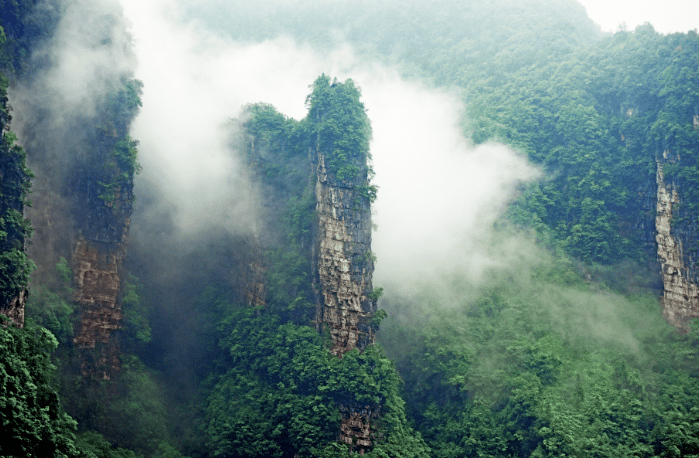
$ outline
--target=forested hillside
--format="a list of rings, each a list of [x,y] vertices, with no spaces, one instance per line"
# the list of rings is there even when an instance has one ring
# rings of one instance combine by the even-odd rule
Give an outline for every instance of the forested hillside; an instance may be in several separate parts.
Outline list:
[[[202,87],[151,86],[138,80],[141,37],[131,37],[134,6],[116,1],[0,1],[0,312],[7,317],[0,329],[0,408],[3,456],[160,457],[256,457],[347,456],[404,457],[519,456],[678,457],[699,455],[699,233],[699,37],[695,31],[662,36],[649,24],[604,35],[575,0],[382,2],[242,1],[176,2],[177,36],[203,35],[198,54],[227,46],[265,61],[266,46],[279,46],[313,69],[315,56],[335,56],[331,70],[306,81],[305,116],[294,118],[241,87],[242,108],[220,94],[226,112],[212,115],[187,98],[214,91],[205,72],[216,67],[231,84],[247,84],[239,76],[253,69],[231,64],[176,67]],[[492,191],[504,205],[481,203],[483,234],[454,224],[465,199],[430,171],[386,179],[374,171],[378,128],[366,106],[376,78],[393,71],[400,82],[455,100],[464,109],[457,129],[466,147],[457,154],[507,154],[533,171]],[[376,243],[375,209],[398,178],[420,189],[457,215],[443,221],[418,213],[424,202],[406,202],[414,225],[431,227],[432,239],[415,239],[413,259],[396,273],[382,267],[382,254],[396,248]],[[144,118],[157,96],[188,107],[186,133],[172,128],[164,147],[178,165],[177,144],[196,138],[183,173],[143,158],[154,154],[149,129],[135,127],[140,118],[154,132],[174,117]],[[295,77],[290,62],[288,70],[269,66],[259,84],[270,86]],[[479,181],[478,161],[472,167],[442,176]],[[181,43],[156,22],[151,27],[163,43]],[[417,140],[407,127],[397,126],[408,144]],[[181,187],[189,193],[169,196],[161,190]],[[208,132],[198,120],[216,119]],[[427,147],[424,157],[446,158]],[[177,177],[189,181],[158,188]]]

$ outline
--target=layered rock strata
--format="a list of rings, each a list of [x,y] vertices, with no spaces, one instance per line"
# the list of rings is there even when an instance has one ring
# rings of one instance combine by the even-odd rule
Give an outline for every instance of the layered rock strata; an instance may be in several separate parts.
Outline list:
[[[90,165],[76,170],[75,198],[76,206],[82,208],[81,212],[75,211],[76,232],[71,251],[71,264],[73,272],[74,300],[78,305],[78,322],[72,342],[80,349],[83,375],[95,378],[109,379],[115,371],[119,370],[119,346],[114,332],[120,328],[122,313],[120,297],[124,275],[123,263],[126,256],[133,197],[133,181],[128,180],[119,186],[112,200],[106,200],[100,193],[104,187],[99,183],[106,179]]]
[[[7,304],[0,305],[0,314],[10,319],[13,324],[19,327],[24,327],[25,306],[27,295],[26,290],[22,290],[19,295],[14,298]]]
[[[680,229],[672,221],[679,216],[677,208],[680,204],[680,197],[677,187],[674,183],[666,183],[663,168],[663,161],[658,160],[656,177],[657,185],[657,201],[656,236],[658,260],[663,278],[663,294],[662,298],[663,314],[669,323],[681,329],[685,328],[690,319],[699,317],[699,288],[697,284],[697,274],[695,266],[698,260],[696,254],[686,250],[686,245],[694,234],[693,225],[689,224]],[[668,160],[668,152],[664,152],[663,160]]]
[[[361,193],[361,186],[366,184],[366,178],[342,182],[327,172],[324,153],[319,151],[317,155],[316,169],[317,177],[315,189],[316,207],[316,232],[313,257],[317,295],[316,321],[321,328],[328,331],[332,341],[330,352],[338,357],[355,348],[361,350],[375,341],[375,333],[371,321],[376,309],[376,302],[369,297],[373,290],[372,281],[374,262],[371,250],[371,212],[369,199]],[[340,404],[341,422],[338,440],[362,454],[370,449],[375,441],[375,424],[379,414],[379,405],[359,405],[349,402]]]
[[[77,243],[72,257],[74,274],[75,300],[80,306],[79,324],[73,339],[74,344],[85,353],[99,346],[97,358],[84,355],[81,362],[81,370],[84,376],[95,376],[105,379],[111,378],[111,373],[119,368],[118,345],[113,339],[114,332],[119,329],[122,316],[121,305],[118,300],[121,287],[121,277],[120,273],[123,256],[118,250],[109,250],[81,238]]]
[[[376,326],[372,321],[376,308],[372,283],[374,259],[371,249],[371,193],[376,191],[369,183],[368,148],[369,127],[363,107],[357,99],[333,100],[355,90],[351,84],[343,89],[341,84],[328,82],[326,87],[319,78],[317,109],[311,108],[305,131],[316,134],[303,138],[286,136],[300,133],[270,106],[260,104],[250,107],[244,121],[234,124],[233,147],[242,152],[251,173],[260,202],[258,208],[261,231],[251,237],[250,249],[240,257],[238,275],[246,278],[242,288],[244,302],[251,306],[266,305],[279,308],[287,318],[299,324],[313,324],[317,330],[330,338],[330,352],[340,358],[353,349],[361,350],[374,343]],[[360,404],[349,399],[338,402],[341,418],[337,439],[360,453],[369,450],[376,441],[376,426],[381,406]],[[342,139],[344,134],[326,125],[351,126],[346,130],[352,141]],[[344,109],[331,110],[325,105],[331,102]],[[278,278],[294,279],[283,286]],[[289,307],[289,300],[299,303],[298,308]],[[265,252],[273,253],[268,263],[265,259]],[[269,277],[275,280],[265,285]]]
[[[368,297],[372,291],[373,260],[371,250],[371,214],[368,199],[360,195],[356,185],[335,181],[328,175],[323,154],[319,152],[317,165],[316,200],[317,231],[314,261],[317,272],[317,286],[320,300],[317,306],[317,322],[328,328],[332,341],[331,353],[340,356],[354,348],[361,349],[374,342],[374,333],[370,321],[376,310],[376,303]]]
[[[359,405],[352,403],[344,403],[339,405],[342,418],[341,422],[339,442],[344,443],[363,454],[364,451],[370,449],[376,440],[376,422],[379,417],[379,410],[376,406],[368,405]]]

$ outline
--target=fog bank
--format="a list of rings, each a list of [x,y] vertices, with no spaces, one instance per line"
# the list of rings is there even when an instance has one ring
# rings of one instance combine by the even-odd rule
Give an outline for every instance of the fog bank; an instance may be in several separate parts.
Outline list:
[[[182,22],[176,1],[166,0],[146,3],[124,0],[126,14],[131,18],[139,62],[137,77],[144,82],[143,110],[133,126],[133,136],[141,141],[140,156],[144,171],[137,182],[137,194],[170,210],[179,234],[193,234],[216,226],[232,231],[245,231],[254,226],[254,200],[249,201],[250,190],[240,163],[217,130],[229,118],[237,116],[244,104],[259,102],[272,103],[280,112],[298,119],[305,116],[304,102],[311,83],[322,73],[344,80],[351,77],[361,88],[373,129],[371,148],[379,193],[374,208],[375,231],[373,249],[378,258],[375,283],[391,289],[401,288],[455,267],[475,282],[493,266],[504,265],[511,256],[520,256],[511,240],[494,240],[491,226],[519,183],[537,177],[537,171],[522,157],[503,145],[469,146],[461,131],[462,112],[459,94],[436,90],[401,78],[397,71],[375,63],[359,62],[349,46],[340,47],[328,55],[319,55],[287,38],[244,45],[211,33],[195,22]],[[133,229],[136,233],[158,211],[137,212]]]

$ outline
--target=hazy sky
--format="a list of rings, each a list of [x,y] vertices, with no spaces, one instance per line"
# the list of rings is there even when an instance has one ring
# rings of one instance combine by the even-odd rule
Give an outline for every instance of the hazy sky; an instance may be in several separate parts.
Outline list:
[[[699,29],[699,1],[694,0],[577,0],[587,8],[588,17],[601,26],[603,31],[616,31],[620,23],[625,22],[628,30],[633,30],[636,26],[649,21],[658,32],[664,33],[683,32],[694,29]]]

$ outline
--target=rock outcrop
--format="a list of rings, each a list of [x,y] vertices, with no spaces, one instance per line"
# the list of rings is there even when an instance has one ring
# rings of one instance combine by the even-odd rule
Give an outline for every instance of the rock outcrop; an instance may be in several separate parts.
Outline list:
[[[339,442],[345,443],[353,449],[359,451],[362,455],[365,450],[370,449],[377,439],[376,434],[376,423],[379,418],[380,409],[372,405],[361,405],[354,403],[340,403],[340,410],[342,418],[340,429]]]
[[[37,178],[34,205],[28,212],[36,229],[30,254],[39,266],[33,280],[36,285],[51,284],[51,278],[56,275],[54,268],[61,257],[67,259],[72,272],[73,301],[75,305],[72,340],[83,376],[94,379],[109,379],[119,367],[119,347],[115,333],[120,327],[122,316],[120,297],[124,276],[123,263],[125,259],[133,204],[133,186],[134,164],[123,159],[124,151],[135,153],[135,142],[128,140],[125,124],[120,131],[86,127],[80,152],[67,166],[52,168],[44,161],[36,161]],[[41,155],[45,146],[40,135],[26,135],[39,140],[29,142],[29,151]]]
[[[316,205],[316,220],[317,230],[313,257],[319,293],[316,321],[328,329],[332,340],[331,352],[339,357],[353,348],[361,349],[374,342],[374,333],[370,321],[376,310],[376,303],[368,297],[372,292],[373,256],[371,250],[371,213],[368,199],[361,195],[357,185],[350,182],[341,182],[329,176],[326,169],[324,152],[318,152],[317,160]]]
[[[111,373],[119,368],[119,354],[118,345],[114,338],[114,332],[119,329],[122,316],[121,304],[118,299],[122,284],[121,268],[123,256],[120,252],[103,248],[93,242],[82,239],[77,242],[72,258],[75,290],[75,301],[80,305],[79,322],[72,342],[83,352],[95,348],[99,345],[99,356],[96,361],[89,357],[82,357],[82,372],[84,376],[95,376],[106,379],[111,378]]]
[[[360,194],[359,186],[334,180],[328,176],[323,153],[318,152],[316,189],[316,233],[313,259],[318,297],[316,312],[316,323],[323,330],[327,329],[332,340],[331,353],[339,357],[355,348],[361,350],[375,341],[375,335],[371,320],[376,310],[376,302],[368,297],[372,293],[373,255],[371,248],[371,213],[369,200]],[[339,439],[361,453],[371,448],[376,439],[374,435],[375,424],[379,415],[379,405],[358,405],[354,403],[340,403],[341,421]]]
[[[330,339],[330,352],[340,358],[353,349],[361,350],[374,343],[376,327],[372,319],[377,308],[372,282],[374,258],[371,248],[372,229],[371,202],[376,189],[371,186],[368,147],[371,130],[357,89],[352,82],[341,84],[324,76],[315,82],[309,115],[302,128],[294,132],[296,125],[268,105],[261,104],[250,106],[242,121],[234,124],[234,146],[246,158],[260,202],[258,206],[260,231],[251,236],[250,249],[239,255],[237,276],[244,277],[241,296],[244,303],[253,306],[267,305],[297,324],[311,324]],[[337,439],[361,453],[370,449],[377,439],[374,434],[381,406],[361,404],[348,400],[338,403],[341,416]],[[341,125],[347,130],[334,128]]]
[[[24,327],[25,306],[27,295],[26,290],[22,290],[19,295],[14,298],[8,303],[0,306],[0,315],[3,315],[11,320],[17,327]]]
[[[679,208],[681,202],[678,187],[674,182],[667,182],[663,170],[663,164],[675,159],[666,151],[663,155],[663,159],[657,159],[657,204],[656,231],[657,253],[663,280],[663,294],[662,298],[663,314],[669,323],[681,329],[685,328],[690,319],[699,317],[699,291],[696,266],[699,260],[697,253],[686,249],[690,243],[696,243],[696,225],[691,223],[675,224],[681,216]]]

